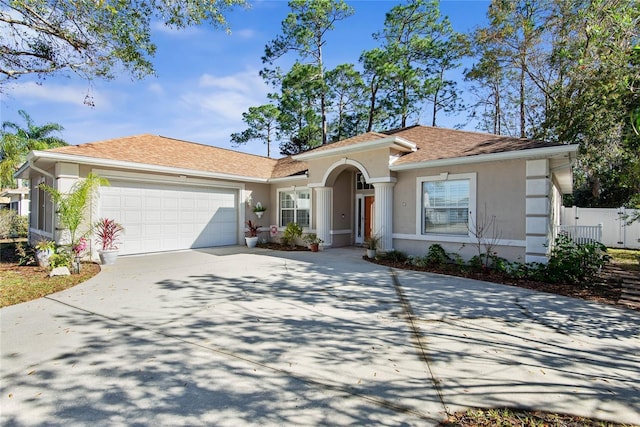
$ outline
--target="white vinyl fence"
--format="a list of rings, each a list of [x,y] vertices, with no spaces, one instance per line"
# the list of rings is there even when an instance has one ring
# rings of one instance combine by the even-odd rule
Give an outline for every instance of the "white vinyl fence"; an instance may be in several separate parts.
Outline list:
[[[579,208],[574,206],[570,208],[563,207],[561,211],[560,226],[556,228],[580,239],[591,239],[599,241],[608,247],[640,249],[640,222],[637,221],[629,225],[626,224],[627,220],[626,218],[634,214],[637,210],[621,208],[616,209],[598,208]],[[597,239],[598,228],[601,224],[601,238]]]

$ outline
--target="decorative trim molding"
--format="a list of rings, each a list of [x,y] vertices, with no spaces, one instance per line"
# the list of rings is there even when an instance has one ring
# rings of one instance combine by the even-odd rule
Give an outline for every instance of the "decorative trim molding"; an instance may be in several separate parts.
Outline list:
[[[421,241],[439,243],[443,242],[446,243],[457,243],[469,245],[478,243],[476,239],[461,236],[447,235],[419,235],[411,234],[393,233],[393,239],[406,240]],[[526,240],[504,239],[496,240],[496,246],[526,247]]]

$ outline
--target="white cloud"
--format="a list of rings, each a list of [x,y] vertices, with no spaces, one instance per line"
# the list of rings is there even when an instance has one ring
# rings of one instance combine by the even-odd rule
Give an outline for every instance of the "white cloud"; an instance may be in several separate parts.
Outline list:
[[[71,104],[81,106],[86,105],[85,103],[90,97],[94,104],[99,104],[102,108],[107,108],[111,105],[109,99],[101,92],[86,86],[73,85],[41,84],[31,81],[30,82],[18,83],[13,84],[7,87],[7,94],[27,104],[32,104],[36,102],[51,102],[65,104]]]
[[[223,76],[215,76],[208,74],[202,75],[199,80],[197,91],[191,90],[184,93],[179,97],[184,108],[196,114],[203,114],[207,116],[209,121],[223,118],[227,121],[234,121],[241,123],[242,115],[249,107],[264,104],[267,100],[268,87],[259,76],[257,71],[245,71],[234,74]]]
[[[165,94],[165,92],[164,88],[161,84],[157,83],[150,83],[147,88],[149,92],[156,94],[161,96]]]
[[[234,74],[220,77],[209,74],[203,74],[200,78],[198,84],[200,88],[213,88],[234,91],[249,94],[258,92],[261,95],[267,96],[268,87],[260,76],[257,70],[247,70]]]
[[[200,35],[205,31],[199,27],[193,26],[183,28],[179,28],[171,27],[166,25],[162,22],[158,21],[154,21],[151,25],[152,30],[165,35],[173,37],[178,37],[182,38],[195,37]]]
[[[255,37],[257,33],[254,30],[250,29],[243,29],[239,30],[231,30],[231,35],[235,37],[246,40],[251,39]]]

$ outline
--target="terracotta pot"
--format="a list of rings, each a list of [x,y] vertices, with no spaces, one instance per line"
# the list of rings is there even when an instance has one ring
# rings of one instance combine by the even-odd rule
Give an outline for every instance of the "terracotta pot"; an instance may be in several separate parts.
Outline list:
[[[319,248],[319,244],[317,243],[313,243],[309,245],[311,251],[314,252],[318,252]]]

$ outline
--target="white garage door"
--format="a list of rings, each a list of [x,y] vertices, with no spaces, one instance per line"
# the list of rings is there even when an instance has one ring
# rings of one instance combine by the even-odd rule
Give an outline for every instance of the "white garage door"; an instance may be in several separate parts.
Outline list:
[[[111,185],[100,189],[100,216],[104,218],[112,218],[126,227],[119,246],[121,254],[132,254],[238,244],[238,228],[237,191],[231,189],[143,183],[110,180]]]

